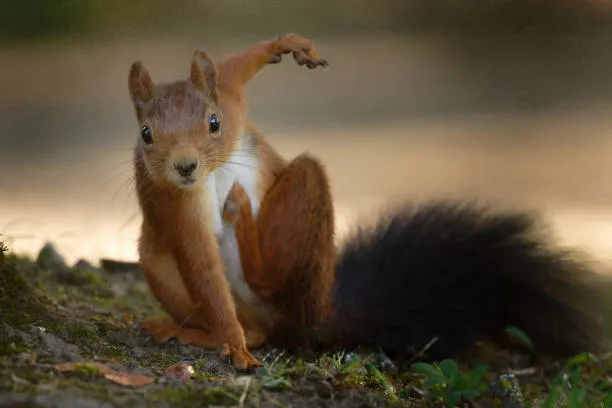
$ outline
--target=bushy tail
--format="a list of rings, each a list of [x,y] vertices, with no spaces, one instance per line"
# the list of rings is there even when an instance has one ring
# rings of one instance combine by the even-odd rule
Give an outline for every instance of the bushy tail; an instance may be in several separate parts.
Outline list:
[[[597,352],[601,350],[604,335],[602,322],[599,316],[603,311],[603,302],[598,285],[605,277],[592,271],[569,251],[553,248],[531,215],[522,213],[492,213],[476,206],[433,203],[421,207],[400,210],[380,220],[375,227],[358,230],[347,242],[338,255],[333,309],[325,327],[331,328],[334,345],[345,348],[360,346],[380,347],[391,355],[417,350],[437,338],[426,354],[431,358],[451,357],[476,340],[486,338],[498,339],[508,325],[517,326],[530,336],[537,350],[562,355],[569,355],[585,351]]]

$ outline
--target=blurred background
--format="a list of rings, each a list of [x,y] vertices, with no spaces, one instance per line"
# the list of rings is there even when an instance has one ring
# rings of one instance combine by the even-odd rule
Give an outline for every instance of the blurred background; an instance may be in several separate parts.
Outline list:
[[[417,201],[442,197],[472,199],[542,212],[563,243],[580,246],[602,260],[612,261],[612,121],[612,1],[598,0],[461,0],[302,0],[298,1],[194,0],[157,1],[133,0],[1,0],[0,9],[0,231],[15,250],[35,254],[44,242],[53,241],[70,262],[82,257],[95,261],[102,256],[135,261],[139,219],[131,178],[131,150],[138,132],[127,90],[127,74],[132,61],[143,60],[156,80],[169,81],[186,76],[194,48],[202,48],[217,57],[290,30],[312,39],[331,65],[330,71],[307,71],[286,57],[283,63],[265,68],[249,86],[250,110],[253,120],[283,155],[290,157],[307,149],[327,163],[337,205],[339,237],[353,225],[356,216],[368,216],[379,206],[405,198]]]

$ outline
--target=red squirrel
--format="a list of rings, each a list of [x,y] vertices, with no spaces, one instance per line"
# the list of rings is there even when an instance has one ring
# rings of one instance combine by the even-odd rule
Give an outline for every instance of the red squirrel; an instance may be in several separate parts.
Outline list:
[[[333,202],[324,166],[307,152],[288,161],[274,150],[246,116],[245,85],[266,65],[280,62],[282,54],[292,53],[296,62],[309,68],[326,67],[328,62],[317,53],[312,41],[295,34],[285,34],[214,61],[203,51],[195,51],[188,79],[156,84],[141,61],[133,63],[129,75],[129,91],[140,129],[133,157],[138,199],[143,218],[139,246],[140,264],[152,292],[171,318],[142,324],[160,342],[176,337],[180,342],[218,350],[240,370],[249,370],[262,365],[249,351],[268,343],[291,350],[323,348],[378,347],[395,356],[437,340],[428,350],[432,358],[453,355],[484,335],[498,339],[506,326],[515,325],[525,329],[537,345],[561,354],[601,349],[603,328],[596,315],[601,305],[590,283],[595,275],[585,265],[547,244],[535,231],[536,221],[524,213],[493,213],[486,209],[457,203],[431,203],[416,207],[407,205],[384,215],[374,227],[358,229],[341,248],[335,248]]]

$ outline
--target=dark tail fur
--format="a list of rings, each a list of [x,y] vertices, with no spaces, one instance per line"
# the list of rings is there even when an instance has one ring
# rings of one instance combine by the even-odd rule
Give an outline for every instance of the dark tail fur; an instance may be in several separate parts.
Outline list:
[[[433,203],[420,208],[398,211],[380,221],[374,228],[358,230],[347,242],[338,255],[332,312],[324,327],[331,331],[334,345],[343,348],[362,346],[380,347],[391,355],[403,354],[412,350],[418,350],[437,338],[426,354],[433,359],[455,355],[475,341],[484,338],[500,339],[508,325],[517,326],[531,336],[537,351],[565,355],[587,351],[596,352],[602,350],[603,326],[598,316],[604,309],[597,283],[602,276],[591,271],[568,251],[553,248],[530,215],[521,213],[491,213],[475,206]]]

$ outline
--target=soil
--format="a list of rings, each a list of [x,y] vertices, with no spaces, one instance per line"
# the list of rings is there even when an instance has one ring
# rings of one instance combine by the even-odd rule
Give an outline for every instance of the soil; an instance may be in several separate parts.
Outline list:
[[[172,340],[161,345],[139,328],[138,320],[164,315],[149,293],[142,275],[136,265],[107,260],[101,264],[107,268],[98,268],[83,259],[70,268],[51,245],[46,245],[35,260],[0,251],[0,407],[167,407],[219,406],[270,407],[305,407],[436,406],[428,395],[431,391],[421,376],[397,366],[381,353],[330,353],[309,359],[303,359],[269,347],[253,351],[265,366],[251,374],[239,373],[219,357],[218,352],[179,344]],[[561,366],[554,362],[545,367],[530,368],[531,357],[497,352],[503,363],[486,375],[490,386],[466,403],[475,406],[521,407],[525,398],[539,399],[546,394],[547,386]],[[499,367],[526,368],[522,374],[499,376],[502,371]]]

